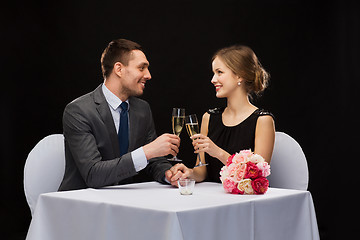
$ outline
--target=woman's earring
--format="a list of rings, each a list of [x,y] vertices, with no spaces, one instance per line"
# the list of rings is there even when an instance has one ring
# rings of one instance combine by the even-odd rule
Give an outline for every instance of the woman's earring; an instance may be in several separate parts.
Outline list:
[[[240,80],[237,84],[239,87],[241,84]]]

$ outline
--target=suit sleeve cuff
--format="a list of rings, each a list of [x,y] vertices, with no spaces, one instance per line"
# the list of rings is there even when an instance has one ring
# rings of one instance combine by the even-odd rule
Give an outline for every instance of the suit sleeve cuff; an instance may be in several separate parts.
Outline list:
[[[147,166],[148,162],[146,158],[145,154],[142,147],[139,148],[131,152],[131,155],[136,172],[138,172],[145,168]]]

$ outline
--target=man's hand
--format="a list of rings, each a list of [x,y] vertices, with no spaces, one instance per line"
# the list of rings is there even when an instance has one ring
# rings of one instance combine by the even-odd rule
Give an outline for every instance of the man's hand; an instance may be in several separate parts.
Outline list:
[[[180,142],[180,138],[177,136],[173,134],[163,134],[150,143],[144,146],[143,147],[144,152],[146,157],[148,160],[157,157],[165,156],[170,154],[174,156],[176,156],[179,151]]]
[[[175,165],[165,172],[165,176],[166,178],[171,184],[172,185],[177,187],[177,180],[182,179],[184,179],[190,176],[191,174],[192,169],[188,169],[184,164],[177,164]]]

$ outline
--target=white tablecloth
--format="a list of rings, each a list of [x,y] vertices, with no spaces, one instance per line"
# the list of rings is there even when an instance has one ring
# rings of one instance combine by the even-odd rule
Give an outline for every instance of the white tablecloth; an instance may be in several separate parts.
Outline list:
[[[307,191],[302,191],[270,188],[265,195],[233,195],[224,192],[221,184],[213,183],[204,183],[196,184],[194,194],[186,196],[179,194],[179,190],[171,186],[151,182],[149,183],[132,184],[100,189],[88,189],[73,191],[49,193],[40,195],[27,236],[27,240],[48,240],[95,239],[99,240],[110,239],[150,239],[163,240],[240,239],[253,240],[257,239],[276,240],[284,239],[301,240],[319,239],[317,223],[311,194]]]

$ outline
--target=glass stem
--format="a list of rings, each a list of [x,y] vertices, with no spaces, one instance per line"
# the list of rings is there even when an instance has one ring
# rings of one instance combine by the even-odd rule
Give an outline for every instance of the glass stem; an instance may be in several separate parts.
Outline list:
[[[200,154],[198,152],[197,157],[199,160],[199,164],[202,164],[202,162]]]

